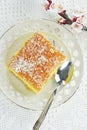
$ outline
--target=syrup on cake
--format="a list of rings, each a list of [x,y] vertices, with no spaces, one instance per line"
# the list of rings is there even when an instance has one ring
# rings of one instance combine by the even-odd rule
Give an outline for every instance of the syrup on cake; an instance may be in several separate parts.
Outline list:
[[[40,91],[51,77],[55,72],[59,66],[65,59],[66,57],[59,51],[42,35],[38,33],[34,33],[33,35],[24,45],[17,53],[17,54],[12,57],[10,63],[8,65],[8,69],[16,76],[23,81],[26,86],[36,93]]]

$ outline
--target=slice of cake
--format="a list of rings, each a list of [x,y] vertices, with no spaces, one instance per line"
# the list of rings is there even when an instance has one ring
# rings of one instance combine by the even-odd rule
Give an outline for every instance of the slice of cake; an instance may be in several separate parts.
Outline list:
[[[59,66],[65,59],[66,57],[59,51],[42,35],[38,33],[34,33],[33,35],[24,45],[11,59],[10,63],[8,65],[8,69],[16,76],[23,81],[24,84],[33,91],[37,93],[38,92],[42,89],[47,82],[55,72]]]

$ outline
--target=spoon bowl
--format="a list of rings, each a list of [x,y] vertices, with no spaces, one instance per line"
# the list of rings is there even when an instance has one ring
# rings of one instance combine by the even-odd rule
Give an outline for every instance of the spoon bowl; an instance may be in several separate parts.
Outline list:
[[[58,69],[55,75],[55,80],[57,84],[57,86],[53,91],[50,96],[47,103],[42,112],[40,116],[36,122],[33,128],[33,130],[39,130],[39,128],[43,121],[52,103],[54,99],[54,95],[55,96],[58,90],[58,93],[61,89],[62,88],[64,87],[66,83],[68,83],[71,79],[73,75],[74,70],[74,66],[71,61],[67,60],[63,62]]]
[[[56,83],[60,85],[60,84],[64,84],[68,83],[71,79],[73,74],[74,68],[74,66],[71,61],[67,60],[65,61],[64,61],[60,67],[58,69],[55,75],[55,79]]]

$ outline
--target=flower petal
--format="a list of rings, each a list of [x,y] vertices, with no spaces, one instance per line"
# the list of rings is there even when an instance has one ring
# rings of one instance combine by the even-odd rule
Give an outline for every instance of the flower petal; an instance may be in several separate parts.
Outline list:
[[[63,7],[62,5],[58,5],[58,13],[62,13],[66,11]]]
[[[71,27],[73,27],[71,28],[77,32],[81,32],[82,28],[83,30],[83,25],[79,23],[75,22],[73,22]]]
[[[66,19],[62,18],[64,17],[59,17],[58,19],[58,23],[62,24],[66,24]]]

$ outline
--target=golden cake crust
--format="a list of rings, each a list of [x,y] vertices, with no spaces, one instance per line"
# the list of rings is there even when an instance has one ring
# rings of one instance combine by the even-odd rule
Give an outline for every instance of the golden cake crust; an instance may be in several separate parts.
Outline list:
[[[38,92],[42,89],[48,80],[59,66],[65,59],[66,57],[59,51],[42,35],[38,33],[34,33],[34,34],[24,45],[17,53],[17,54],[13,56],[8,66],[8,69],[12,72],[27,85],[27,87],[31,89],[32,90],[37,93]]]

